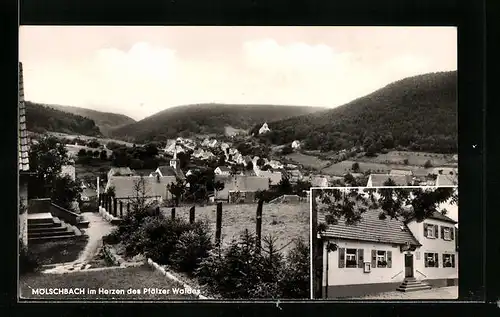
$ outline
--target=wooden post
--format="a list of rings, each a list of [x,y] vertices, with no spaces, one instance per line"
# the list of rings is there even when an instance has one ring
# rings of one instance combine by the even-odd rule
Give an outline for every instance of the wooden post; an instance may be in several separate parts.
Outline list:
[[[105,208],[105,205],[106,195],[107,194],[103,193],[100,198],[100,206],[104,208]]]
[[[317,203],[316,199],[317,195],[317,191],[310,189],[310,196],[312,208],[311,215],[311,240],[310,244],[312,247],[311,275],[313,283],[313,289],[311,290],[311,294],[313,299],[321,299],[323,296],[322,284],[323,274],[323,247],[320,239],[317,238]]]
[[[220,201],[218,204],[217,202],[216,219],[216,233],[215,231],[216,239],[216,246],[220,246],[221,238],[222,217],[222,204]]]
[[[189,221],[192,225],[195,221],[195,206],[194,206],[190,208]]]
[[[262,219],[263,201],[261,198],[258,203],[256,215],[256,242],[257,252],[260,252],[261,242]]]
[[[171,209],[171,219],[174,220],[175,219],[175,215],[176,211],[175,207]]]
[[[105,208],[108,213],[110,213],[111,212],[110,207],[110,200],[111,198],[108,194],[106,197],[106,206]]]
[[[123,216],[123,203],[120,199],[119,206],[120,204],[120,218],[124,217]]]
[[[117,217],[118,213],[117,212],[117,198],[113,198],[113,216]]]
[[[130,202],[127,202],[127,216],[130,212]]]
[[[157,206],[156,209],[156,216],[159,216],[160,214],[160,207]]]

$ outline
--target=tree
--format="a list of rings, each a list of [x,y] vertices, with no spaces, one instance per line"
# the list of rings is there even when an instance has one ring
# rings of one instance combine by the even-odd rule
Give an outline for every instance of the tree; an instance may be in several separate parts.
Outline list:
[[[394,180],[390,178],[386,180],[383,184],[383,186],[397,186],[397,185],[394,181]]]
[[[158,145],[157,143],[153,142],[151,143],[149,143],[144,146],[145,154],[149,157],[154,157],[158,155],[159,154]]]
[[[98,139],[94,139],[90,141],[89,141],[87,145],[88,147],[93,148],[97,148],[102,145],[96,140]]]
[[[103,160],[104,161],[108,159],[108,157],[106,151],[107,150],[102,150],[99,155],[100,160]]]
[[[282,155],[287,155],[293,153],[293,149],[291,145],[285,145],[287,146],[283,147],[282,152],[281,150]]]
[[[405,164],[403,165],[408,165],[409,164],[409,160],[408,159],[404,159],[403,163]]]
[[[168,189],[170,192],[174,197],[175,206],[178,206],[180,201],[185,193],[187,189],[186,186],[186,182],[180,179],[177,179],[175,183],[168,185]]]
[[[268,164],[264,165],[261,169],[263,171],[271,170],[273,168],[269,165]]]
[[[256,163],[258,164],[256,165],[260,167],[264,166],[265,162],[266,161],[262,158],[259,158]]]
[[[427,160],[424,165],[424,168],[431,168],[433,166],[430,160]]]
[[[80,149],[77,154],[79,158],[80,157],[84,157],[87,156],[87,151],[84,149]]]
[[[249,172],[250,171],[253,170],[253,163],[252,162],[248,162],[246,168]]]
[[[35,173],[30,192],[34,197],[49,197],[53,182],[61,171],[62,166],[68,164],[69,160],[67,155],[67,151],[64,144],[59,143],[57,139],[53,137],[47,137],[42,139],[38,143],[31,146],[29,154],[30,166],[31,171]]]
[[[320,211],[325,214],[325,220],[327,224],[336,224],[340,218],[344,217],[347,225],[353,225],[358,223],[362,219],[363,213],[369,209],[374,210],[382,210],[379,216],[382,220],[386,217],[407,219],[415,217],[417,221],[421,221],[429,217],[435,212],[439,212],[438,207],[449,200],[452,204],[456,204],[458,200],[458,192],[456,188],[383,188],[374,189],[368,188],[363,189],[355,188],[343,190],[339,189],[331,189],[313,190],[315,202],[315,212]],[[411,211],[407,210],[411,207]]]
[[[64,208],[69,210],[73,209],[72,203],[79,200],[82,190],[78,181],[74,181],[70,176],[66,175],[63,177],[56,177],[52,183],[50,195],[51,201],[60,206]]]
[[[355,172],[358,172],[360,168],[359,164],[358,162],[354,162],[352,165],[351,169]]]

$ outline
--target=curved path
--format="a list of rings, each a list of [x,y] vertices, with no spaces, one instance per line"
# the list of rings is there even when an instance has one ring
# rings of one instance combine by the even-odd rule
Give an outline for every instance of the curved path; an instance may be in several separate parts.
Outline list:
[[[102,244],[102,240],[103,236],[108,235],[112,230],[115,227],[102,218],[98,213],[87,212],[81,214],[85,219],[89,221],[89,227],[85,229],[85,233],[88,237],[88,242],[81,254],[79,255],[78,259],[72,262],[57,265],[53,268],[43,271],[43,273],[65,273],[79,271],[83,269],[87,269],[91,266],[86,263],[89,261],[95,256]]]

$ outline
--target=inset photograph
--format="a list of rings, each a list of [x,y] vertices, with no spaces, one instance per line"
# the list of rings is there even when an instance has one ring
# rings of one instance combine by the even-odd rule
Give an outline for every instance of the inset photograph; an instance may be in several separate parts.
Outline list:
[[[321,188],[311,188],[311,213],[313,245],[312,250],[312,298],[317,299],[415,300],[422,299],[458,299],[458,186],[443,187]]]

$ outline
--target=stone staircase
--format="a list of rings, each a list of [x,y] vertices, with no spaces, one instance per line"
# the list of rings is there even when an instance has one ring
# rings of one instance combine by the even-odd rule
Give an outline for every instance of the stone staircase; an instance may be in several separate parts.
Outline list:
[[[403,282],[397,289],[398,291],[407,292],[432,289],[430,288],[432,287],[424,282],[419,281],[414,277],[406,277]]]
[[[52,217],[49,213],[46,217],[28,217],[28,243],[41,243],[49,241],[54,241],[82,236],[82,232],[75,226],[68,224],[56,217]]]

